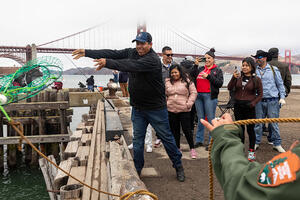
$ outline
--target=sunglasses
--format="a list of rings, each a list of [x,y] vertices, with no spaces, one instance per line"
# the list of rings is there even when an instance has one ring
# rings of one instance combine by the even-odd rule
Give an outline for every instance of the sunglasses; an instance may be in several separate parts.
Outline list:
[[[257,57],[257,59],[261,59],[265,57],[264,56],[261,56]]]
[[[164,54],[168,57],[173,57],[174,54]]]

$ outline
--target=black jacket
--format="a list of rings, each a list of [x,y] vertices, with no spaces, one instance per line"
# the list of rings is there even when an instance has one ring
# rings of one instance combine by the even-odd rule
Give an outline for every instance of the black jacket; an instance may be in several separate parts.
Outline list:
[[[211,71],[207,78],[209,80],[210,84],[210,89],[211,99],[213,99],[218,98],[219,90],[219,88],[221,88],[223,84],[223,74],[222,70],[218,67],[214,67],[216,68],[211,69]],[[194,69],[191,72],[191,76],[194,80],[196,86],[197,86],[196,79],[199,73],[205,69],[205,67],[203,66],[198,68],[198,66],[196,65],[194,65]]]
[[[269,62],[267,62],[271,65],[275,66],[279,69],[284,85],[287,97],[290,92],[291,84],[292,79],[291,74],[289,70],[289,65],[286,63],[285,63],[278,61],[278,58],[271,58],[273,59]]]
[[[143,56],[139,56],[135,48],[129,48],[121,50],[86,50],[84,56],[97,59],[98,58],[106,58],[106,68],[119,70],[120,71],[129,72],[129,83],[130,103],[134,108],[142,110],[156,110],[166,108],[165,88],[162,79],[162,75],[161,62],[159,58],[152,48],[147,54]]]
[[[86,80],[87,84],[88,85],[94,85],[94,78],[92,77],[90,77]]]
[[[119,74],[119,83],[127,83],[128,79],[128,73],[126,72],[122,72],[122,70]]]

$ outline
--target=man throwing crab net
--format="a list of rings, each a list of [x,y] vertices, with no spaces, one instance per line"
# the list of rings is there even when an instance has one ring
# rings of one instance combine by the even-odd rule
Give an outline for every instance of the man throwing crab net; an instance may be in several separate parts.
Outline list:
[[[182,155],[176,145],[175,140],[170,130],[168,116],[168,112],[166,106],[165,88],[162,79],[162,75],[161,62],[159,58],[152,48],[152,36],[147,32],[140,32],[132,42],[136,42],[136,48],[129,48],[121,50],[109,50],[105,49],[101,50],[90,50],[78,49],[73,52],[74,60],[84,56],[96,59],[95,60],[98,71],[104,67],[120,71],[129,72],[129,83],[130,103],[132,107],[132,119],[134,135],[133,140],[134,163],[138,174],[140,174],[144,165],[144,141],[147,127],[149,122],[155,130],[157,134],[161,139],[167,153],[173,164],[173,166],[176,170],[177,178],[180,181],[184,181],[185,177],[181,159]]]

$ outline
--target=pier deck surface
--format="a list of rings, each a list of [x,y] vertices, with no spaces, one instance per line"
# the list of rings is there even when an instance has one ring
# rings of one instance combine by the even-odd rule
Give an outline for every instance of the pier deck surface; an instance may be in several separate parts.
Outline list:
[[[141,180],[145,183],[148,190],[157,195],[158,195],[159,199],[166,200],[172,199],[173,200],[180,200],[184,199],[188,200],[205,199],[209,199],[208,176],[208,152],[202,147],[197,148],[198,158],[195,160],[190,159],[188,145],[184,136],[181,136],[181,147],[183,151],[183,162],[186,178],[185,182],[178,182],[176,179],[175,171],[172,167],[171,162],[167,156],[163,147],[158,148],[154,148],[152,153],[145,153],[145,167],[154,168],[161,175],[157,177],[141,177]],[[300,138],[300,123],[281,123],[279,125],[282,142],[282,146],[287,150],[293,141]],[[283,106],[280,113],[280,117],[300,117],[300,106],[299,102],[300,96],[300,90],[292,89],[291,93],[286,100],[287,104]],[[257,161],[263,163],[269,160],[274,156],[278,154],[267,142],[267,138],[263,136],[261,145],[257,152]],[[214,179],[214,194],[215,200],[224,200],[223,192],[215,176]],[[125,119],[130,120],[129,112],[128,108],[121,108],[121,121]],[[130,136],[125,137],[130,145],[131,141],[131,124],[127,122],[124,128],[128,130]],[[219,96],[219,100],[228,100],[228,91],[222,91]],[[248,137],[246,133],[245,142],[245,148],[248,149]],[[155,134],[153,134],[153,145],[155,140]],[[220,112],[217,108],[217,117]],[[206,143],[209,138],[206,137]]]

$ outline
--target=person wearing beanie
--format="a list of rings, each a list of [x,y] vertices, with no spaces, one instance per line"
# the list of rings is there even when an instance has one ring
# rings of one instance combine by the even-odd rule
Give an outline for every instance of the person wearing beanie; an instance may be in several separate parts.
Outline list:
[[[279,52],[278,48],[270,48],[268,52],[272,57],[272,60],[268,62],[270,65],[275,66],[279,69],[281,76],[281,77],[283,81],[286,93],[286,98],[290,92],[291,85],[292,79],[291,74],[289,69],[289,65],[286,63],[278,61],[278,58]]]
[[[215,114],[218,101],[219,88],[221,88],[223,84],[223,73],[221,69],[215,64],[215,49],[211,48],[205,55],[205,66],[200,67],[195,69],[193,73],[196,78],[197,99],[195,103],[198,119],[198,120],[207,118],[210,123],[213,118],[215,118]],[[204,145],[204,127],[202,123],[198,123],[195,142],[195,147],[199,147]],[[205,150],[208,150],[207,146]],[[209,140],[211,139],[209,135]]]

